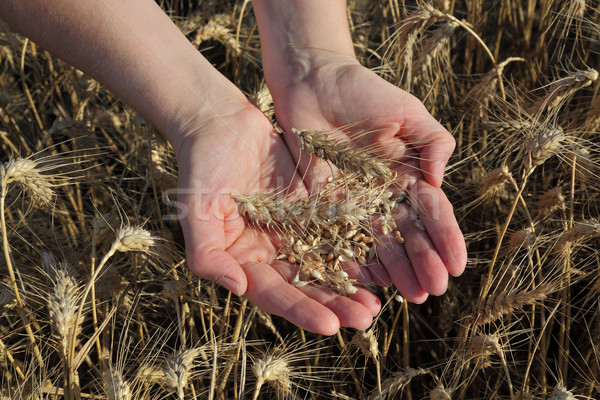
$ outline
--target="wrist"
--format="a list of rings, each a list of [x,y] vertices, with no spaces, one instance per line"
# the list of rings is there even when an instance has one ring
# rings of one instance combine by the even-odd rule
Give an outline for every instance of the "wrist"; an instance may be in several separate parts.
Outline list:
[[[289,0],[284,2],[277,0],[254,0],[253,5],[260,33],[264,72],[267,83],[272,92],[306,80],[313,72],[325,64],[342,61],[358,63],[355,56],[347,19],[345,0],[329,0],[325,2],[318,0]]]
[[[230,132],[235,136],[245,136],[247,132],[241,131],[238,123],[243,121],[242,125],[244,130],[251,130],[252,121],[263,120],[270,125],[270,121],[235,87],[219,92],[219,96],[203,98],[202,105],[195,99],[182,106],[179,113],[169,121],[168,125],[160,131],[171,144],[179,160],[179,155],[187,151],[188,144],[200,140],[208,139],[212,135],[222,136]],[[255,133],[250,131],[251,136]]]
[[[333,76],[341,67],[351,65],[361,65],[354,55],[335,53],[325,50],[321,50],[299,51],[291,48],[284,56],[286,68],[285,69],[273,67],[275,63],[269,63],[264,66],[265,79],[269,87],[274,99],[284,96],[286,90],[293,86],[305,85],[310,86],[320,85],[318,83]]]

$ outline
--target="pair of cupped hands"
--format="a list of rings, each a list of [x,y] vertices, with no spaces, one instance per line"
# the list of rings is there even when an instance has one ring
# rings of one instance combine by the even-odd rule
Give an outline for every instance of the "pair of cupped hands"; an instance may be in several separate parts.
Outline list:
[[[402,177],[417,212],[404,204],[396,214],[398,227],[406,242],[401,245],[382,236],[378,240],[386,244],[378,248],[377,261],[366,267],[349,265],[347,272],[362,284],[395,285],[406,300],[421,304],[430,295],[441,295],[447,290],[448,275],[461,275],[466,263],[465,244],[450,203],[441,189],[444,168],[455,146],[454,139],[427,111],[418,99],[386,81],[358,63],[346,60],[330,60],[306,74],[305,78],[277,88],[271,88],[278,123],[285,133],[279,136],[265,115],[238,93],[232,93],[230,102],[214,112],[212,118],[204,118],[188,126],[186,136],[176,150],[179,168],[180,201],[183,206],[182,222],[188,266],[194,274],[219,283],[237,295],[244,295],[261,309],[281,316],[307,330],[326,335],[334,334],[342,326],[366,330],[381,307],[381,302],[370,290],[359,285],[357,294],[342,296],[330,289],[313,285],[298,287],[291,284],[298,268],[284,260],[276,260],[278,239],[275,233],[249,226],[239,214],[237,205],[230,195],[289,191],[296,196],[308,195],[329,169],[314,160],[309,162],[299,153],[296,136],[291,129],[339,130],[344,126],[349,139],[359,132],[369,132],[352,141],[355,145],[376,149],[381,156],[393,160],[392,166]],[[417,217],[423,222],[424,231],[414,224]]]

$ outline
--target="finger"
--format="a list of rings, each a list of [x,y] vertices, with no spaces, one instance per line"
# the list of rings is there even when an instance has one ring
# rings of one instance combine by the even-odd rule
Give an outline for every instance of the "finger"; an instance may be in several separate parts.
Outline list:
[[[392,285],[393,281],[384,265],[376,260],[372,260],[374,261],[368,264],[367,268],[372,278],[372,283],[376,285],[386,287]]]
[[[448,282],[448,272],[435,247],[431,241],[427,233],[422,228],[421,222],[416,219],[414,210],[408,209],[408,206],[403,204],[400,208],[399,217],[396,221],[399,230],[404,238],[404,242],[403,246],[409,259],[415,274],[423,290],[432,295],[441,295],[446,291]]]
[[[436,187],[432,187],[426,183],[421,181],[418,185],[417,195],[419,211],[419,217],[440,258],[443,262],[449,274],[456,276],[460,275],[464,270],[467,259],[467,253],[464,238],[454,215],[453,208],[451,204],[441,189]]]
[[[385,268],[374,260],[366,265],[363,265],[357,260],[353,262],[347,262],[342,265],[343,270],[348,273],[351,279],[355,279],[362,284],[375,284],[381,286],[388,286],[392,284],[391,280]]]
[[[446,164],[455,148],[455,139],[439,122],[432,117],[421,102],[415,98],[411,98],[409,103],[403,111],[408,116],[404,118],[406,128],[401,131],[401,136],[414,148],[420,153],[420,167],[428,183],[436,187],[441,186]]]
[[[243,295],[247,289],[247,280],[244,271],[235,259],[225,251],[215,249],[207,252],[195,251],[192,246],[186,245],[186,254],[188,266],[192,273],[202,278],[216,282],[237,295]]]
[[[422,303],[427,299],[428,294],[423,288],[414,270],[410,260],[404,248],[404,245],[399,243],[391,233],[385,234],[380,232],[378,235],[378,246],[377,255],[379,260],[385,267],[392,281],[406,300],[413,303]]]
[[[300,289],[304,294],[322,304],[335,313],[340,322],[341,326],[364,330],[369,328],[372,322],[372,317],[379,312],[381,304],[377,305],[378,301],[375,300],[373,294],[364,289],[360,289],[352,298],[342,296],[332,290],[326,289],[312,285],[306,285]],[[366,306],[363,301],[370,307]]]
[[[302,328],[312,332],[327,335],[333,335],[339,330],[341,322],[337,315],[331,310],[316,300],[311,298],[287,282],[272,266],[262,263],[249,263],[243,265],[248,281],[248,287],[246,293],[247,298],[263,310],[283,317]]]
[[[367,308],[370,312],[373,317],[379,313],[381,309],[381,302],[379,298],[373,293],[369,290],[365,288],[358,287],[358,291],[354,294],[349,296],[350,299],[361,304]]]
[[[360,329],[370,326],[372,317],[380,311],[381,304],[377,296],[365,289],[360,287],[360,283],[354,285],[358,291],[353,295],[347,297],[341,295],[333,289],[315,284],[310,284],[297,288],[302,292],[332,310],[338,317],[342,326]],[[370,275],[364,280],[365,269],[352,262],[348,262],[343,264],[344,269],[348,274],[351,279],[356,279],[360,282],[367,283],[371,283]],[[296,277],[297,271],[297,266],[286,262],[278,261],[273,264],[279,274],[288,282],[292,281]]]

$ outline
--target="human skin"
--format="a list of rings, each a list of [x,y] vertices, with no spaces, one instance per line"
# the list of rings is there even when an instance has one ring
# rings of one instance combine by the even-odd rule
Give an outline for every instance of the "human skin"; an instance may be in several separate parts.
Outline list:
[[[419,303],[424,301],[429,294],[440,295],[447,289],[448,274],[458,275],[463,272],[466,262],[466,250],[464,240],[453,213],[452,206],[440,188],[446,163],[455,147],[455,139],[426,110],[418,99],[384,80],[360,65],[355,56],[346,16],[345,0],[330,0],[326,2],[311,0],[254,0],[253,4],[260,32],[265,79],[272,93],[278,122],[286,132],[285,139],[291,149],[297,149],[296,138],[290,128],[334,131],[346,126],[344,131],[350,139],[357,136],[359,145],[379,149],[382,156],[395,161],[395,168],[401,175],[416,207],[412,210],[405,206],[398,212],[397,224],[405,239],[404,246],[380,237],[387,244],[378,254],[380,263],[369,268],[371,276],[382,284],[393,282],[408,301]],[[330,168],[312,160],[300,159],[298,151],[293,151],[309,188],[330,173]],[[418,228],[415,223],[417,216],[423,223],[425,231]]]
[[[253,106],[237,88],[210,65],[152,0],[100,0],[96,1],[64,0],[50,2],[45,0],[4,0],[0,5],[0,16],[17,31],[29,37],[39,45],[98,80],[152,123],[174,147],[179,167],[180,202],[187,211],[181,221],[186,243],[187,262],[192,273],[219,283],[238,295],[243,295],[264,310],[284,317],[301,327],[321,334],[333,334],[342,326],[366,329],[380,308],[379,299],[363,287],[356,295],[345,297],[326,289],[309,285],[299,289],[289,283],[293,275],[293,266],[283,261],[272,261],[278,245],[276,237],[246,227],[230,194],[264,192],[290,187],[299,195],[307,192],[307,183],[294,174],[296,166],[295,155],[281,137],[275,134],[269,120]],[[330,86],[319,87],[319,81],[277,79],[276,59],[281,54],[271,50],[268,42],[264,44],[265,75],[274,94],[276,110],[284,128],[317,126],[325,113],[337,113],[330,107],[307,108],[306,103],[322,95],[329,96]],[[409,300],[422,301],[428,293],[439,294],[446,290],[448,270],[453,274],[461,273],[462,256],[459,248],[459,260],[439,268],[425,268],[427,279],[434,283],[431,287],[418,281],[420,264],[393,260],[404,256],[390,252],[384,267],[363,274],[364,279],[396,283]],[[371,82],[376,76],[364,75],[356,61],[345,56],[320,63],[310,57],[309,74],[337,74],[356,69],[357,76],[338,87],[355,87],[363,78]],[[264,22],[283,11],[279,2],[255,2],[262,38],[269,34]],[[436,240],[422,237],[423,247],[421,262],[434,260]],[[317,7],[317,1],[289,2],[290,7],[306,17]],[[291,39],[305,38],[312,27],[309,17],[298,22],[298,35]],[[339,16],[341,2],[335,8],[323,7],[338,16],[340,36],[348,28]],[[433,141],[424,135],[422,147],[415,149],[426,155]],[[429,183],[437,191],[442,176],[437,172]],[[447,231],[455,236],[460,234],[452,217]],[[411,100],[417,113],[429,116],[417,100]],[[340,118],[328,127],[336,127],[347,123]],[[409,274],[407,284],[401,283],[403,273]],[[398,126],[411,126],[400,119]],[[428,223],[426,228],[442,226]],[[299,107],[297,112],[291,111],[295,104]],[[438,160],[447,158],[443,151]]]

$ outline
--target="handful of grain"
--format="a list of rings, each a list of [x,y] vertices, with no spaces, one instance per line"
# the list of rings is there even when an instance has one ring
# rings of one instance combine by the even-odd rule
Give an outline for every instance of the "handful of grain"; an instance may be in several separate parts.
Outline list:
[[[344,296],[357,293],[356,279],[351,279],[342,266],[348,262],[366,266],[375,260],[377,252],[373,222],[380,224],[383,235],[393,234],[399,243],[405,242],[393,218],[393,214],[405,198],[404,191],[394,192],[389,188],[397,186],[398,174],[389,168],[389,162],[377,157],[371,152],[350,147],[349,141],[340,141],[330,138],[326,132],[292,130],[298,136],[300,149],[334,164],[341,172],[335,179],[331,177],[321,190],[307,198],[295,199],[276,194],[265,194],[231,195],[238,205],[240,214],[250,224],[259,229],[265,229],[276,233],[283,242],[276,259],[285,259],[299,268],[292,283],[299,287],[312,283],[332,288]]]

